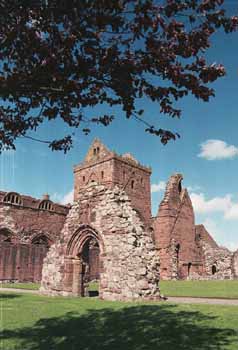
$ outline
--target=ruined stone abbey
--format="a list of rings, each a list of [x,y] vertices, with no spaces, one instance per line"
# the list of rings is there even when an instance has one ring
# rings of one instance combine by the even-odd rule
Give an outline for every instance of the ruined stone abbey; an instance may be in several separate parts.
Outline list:
[[[0,281],[41,281],[41,292],[45,294],[83,296],[87,294],[87,287],[91,281],[99,280],[99,296],[104,299],[113,300],[121,300],[160,299],[159,279],[231,279],[238,278],[238,250],[234,254],[225,248],[219,247],[203,225],[195,225],[193,207],[187,190],[182,187],[182,175],[178,174],[172,175],[168,181],[164,197],[154,218],[151,214],[150,169],[142,165],[129,154],[120,156],[106,148],[99,140],[95,140],[91,146],[84,161],[74,168],[74,203],[66,206],[55,203],[46,194],[41,200],[11,192],[0,192]]]

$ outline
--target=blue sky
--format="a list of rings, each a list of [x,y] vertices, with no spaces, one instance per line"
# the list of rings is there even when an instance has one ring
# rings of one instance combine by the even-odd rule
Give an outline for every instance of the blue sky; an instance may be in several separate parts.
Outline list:
[[[181,139],[163,146],[157,137],[145,133],[143,125],[133,120],[129,121],[124,118],[122,113],[116,110],[118,117],[112,125],[106,128],[95,126],[88,136],[77,134],[74,148],[66,155],[59,152],[52,152],[44,145],[25,140],[19,140],[16,152],[4,152],[0,157],[0,190],[12,190],[37,197],[41,197],[43,193],[48,192],[54,200],[61,201],[72,191],[73,183],[72,166],[82,161],[93,139],[98,136],[109,148],[120,154],[127,152],[132,153],[141,163],[152,167],[153,173],[151,178],[152,188],[153,214],[157,212],[158,205],[163,195],[164,184],[172,173],[178,172],[184,174],[184,186],[188,187],[194,205],[197,223],[205,223],[206,227],[219,243],[233,249],[238,249],[238,98],[238,33],[227,35],[220,33],[214,37],[212,48],[206,53],[210,63],[217,62],[225,65],[227,72],[227,76],[212,84],[216,91],[216,97],[211,99],[209,103],[205,103],[188,96],[180,104],[183,111],[181,120],[171,120],[165,116],[160,116],[156,105],[151,105],[145,99],[140,103],[146,111],[146,117],[152,122],[158,120],[161,126],[177,131],[181,134]],[[38,131],[38,137],[46,138],[64,131],[64,127],[60,124],[56,125],[49,124]],[[225,1],[230,5],[230,10],[238,12],[236,1]],[[95,116],[100,109],[94,109]]]

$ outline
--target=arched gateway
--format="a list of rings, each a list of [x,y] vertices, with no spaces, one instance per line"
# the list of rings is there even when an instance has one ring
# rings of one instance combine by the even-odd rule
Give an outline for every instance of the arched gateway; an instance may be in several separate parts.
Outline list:
[[[100,254],[103,250],[103,245],[102,240],[98,233],[93,228],[88,225],[82,225],[72,236],[67,245],[65,260],[65,264],[64,287],[70,291],[71,290],[73,295],[77,296],[87,296],[87,288],[88,284],[92,281],[99,281],[100,277]]]
[[[50,295],[62,295],[85,296],[88,282],[99,279],[99,297],[108,300],[134,300],[143,299],[147,300],[158,299],[160,295],[159,286],[159,257],[153,239],[151,231],[132,206],[130,200],[125,192],[117,186],[109,189],[95,183],[90,183],[78,196],[78,200],[73,203],[58,241],[52,245],[45,259],[42,274],[41,292]]]

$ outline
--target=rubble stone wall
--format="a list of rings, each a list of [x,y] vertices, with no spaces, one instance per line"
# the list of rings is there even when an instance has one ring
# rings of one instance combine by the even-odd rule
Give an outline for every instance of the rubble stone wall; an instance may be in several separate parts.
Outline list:
[[[210,245],[203,241],[201,244],[204,257],[204,277],[207,279],[233,279],[232,262],[232,255],[233,255],[228,249],[220,247],[216,248],[211,247]]]
[[[233,274],[234,278],[238,279],[238,250],[235,252],[234,253],[232,259],[232,266]]]
[[[41,292],[52,295],[80,295],[80,282],[78,282],[80,269],[80,253],[86,241],[91,236],[98,240],[100,249],[100,275],[99,292],[100,298],[110,300],[121,300],[156,299],[160,297],[159,284],[159,256],[154,244],[151,231],[146,229],[137,212],[132,208],[130,200],[125,192],[118,187],[107,189],[103,185],[91,184],[84,191],[78,201],[74,203],[68,215],[59,240],[50,249],[44,262]]]

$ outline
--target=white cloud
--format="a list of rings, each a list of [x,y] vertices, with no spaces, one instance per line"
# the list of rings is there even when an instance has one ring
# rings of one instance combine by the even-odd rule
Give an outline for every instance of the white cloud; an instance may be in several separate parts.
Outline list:
[[[238,219],[238,203],[233,203],[228,209],[225,213],[224,217],[226,218],[224,219]]]
[[[223,234],[220,230],[219,226],[217,224],[214,220],[210,218],[206,218],[202,223],[205,227],[206,229],[211,235],[215,240],[219,238],[221,236],[223,236]]]
[[[151,192],[153,193],[157,192],[164,191],[166,187],[166,183],[165,181],[161,181],[157,184],[152,184],[151,187]]]
[[[202,223],[213,238],[220,246],[228,248],[231,251],[236,251],[238,247],[238,243],[237,240],[236,235],[231,235],[225,230],[224,232],[224,227],[222,230],[221,225],[220,225],[214,220],[210,218],[206,218]]]
[[[190,186],[186,187],[189,192],[197,192],[201,190],[201,187],[199,186],[194,185],[196,186]]]
[[[61,204],[66,204],[73,203],[73,199],[74,191],[73,188],[71,191],[66,194],[65,195],[62,199],[61,202]]]
[[[222,197],[215,197],[211,199],[206,199],[204,194],[202,193],[191,193],[190,197],[192,201],[194,209],[196,213],[203,213],[220,212],[224,212],[224,213],[230,209],[234,204],[233,204],[231,199],[231,195],[227,194],[226,196]]]
[[[191,193],[190,197],[192,202],[195,213],[200,214],[218,213],[220,212],[223,216],[224,219],[229,220],[238,220],[238,200],[237,202],[232,199],[232,195],[228,194],[223,197],[216,197],[209,199],[203,194],[205,193]]]
[[[212,140],[208,140],[201,144],[201,151],[198,155],[198,157],[204,158],[208,160],[213,160],[226,159],[233,158],[238,155],[238,147],[237,147],[233,145],[229,145],[225,142],[221,140],[214,140],[210,139]]]
[[[225,243],[227,244],[225,246],[231,251],[235,252],[238,248],[238,244],[235,242],[230,241]]]
[[[52,201],[57,202],[64,205],[73,203],[73,197],[74,191],[73,189],[67,193],[63,196],[62,195],[58,193],[54,193],[51,197]]]

